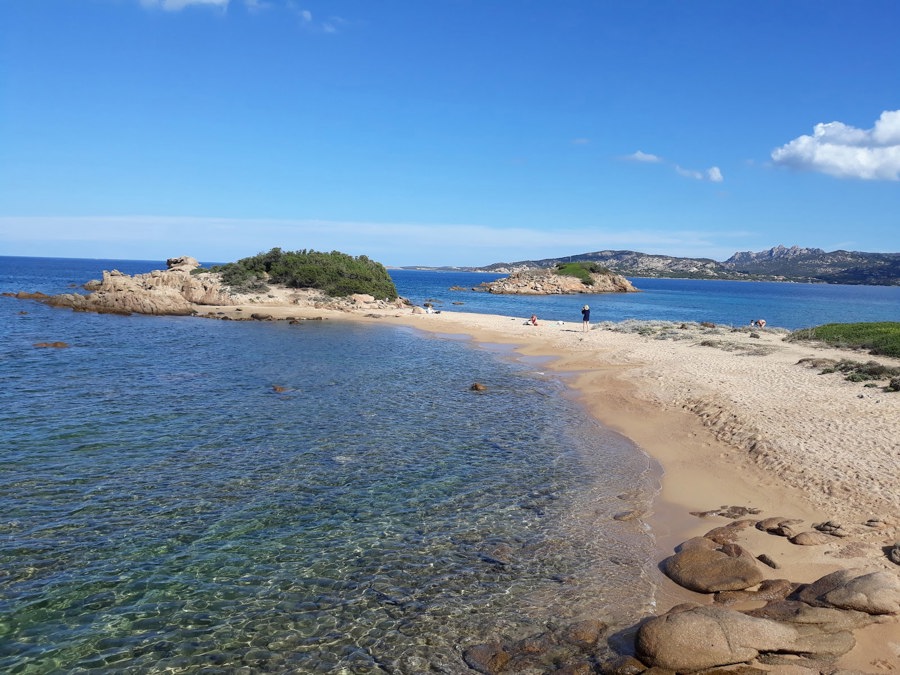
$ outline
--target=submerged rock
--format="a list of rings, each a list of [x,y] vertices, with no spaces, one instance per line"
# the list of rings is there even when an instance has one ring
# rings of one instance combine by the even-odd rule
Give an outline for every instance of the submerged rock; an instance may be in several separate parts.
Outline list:
[[[492,643],[477,645],[466,649],[463,655],[464,660],[468,666],[480,673],[487,675],[492,675],[501,673],[509,661],[511,657],[500,643]]]
[[[587,619],[513,642],[491,642],[468,647],[463,654],[463,659],[470,668],[485,675],[529,673],[547,673],[577,675],[582,673],[586,675],[595,672],[592,665],[596,657],[596,651],[608,628],[607,624],[599,620]]]

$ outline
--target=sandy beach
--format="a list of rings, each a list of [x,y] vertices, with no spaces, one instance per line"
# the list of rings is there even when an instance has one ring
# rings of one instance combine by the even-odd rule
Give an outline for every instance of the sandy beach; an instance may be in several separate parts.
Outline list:
[[[744,529],[738,543],[777,562],[778,569],[764,568],[766,578],[808,583],[838,569],[900,572],[884,551],[900,539],[900,491],[895,489],[900,470],[900,394],[846,380],[840,373],[821,374],[822,369],[797,363],[804,359],[851,359],[900,366],[900,361],[861,353],[783,341],[787,331],[769,328],[752,332],[745,328],[662,325],[595,325],[583,333],[581,322],[541,322],[531,327],[521,318],[458,312],[426,314],[408,309],[346,312],[273,304],[266,307],[197,307],[201,315],[238,318],[261,312],[274,318],[375,321],[408,326],[428,332],[471,336],[476,342],[513,345],[522,355],[548,357],[548,365],[560,374],[602,424],[625,435],[661,464],[664,473],[661,492],[645,519],[656,538],[659,560],[669,556],[679,543],[732,521],[721,515],[692,515],[736,505],[758,510],[757,519],[776,517],[795,519],[800,530],[814,531],[812,525],[830,521],[840,524],[845,537],[827,537],[820,545],[804,546],[754,528]],[[857,646],[834,666],[866,672],[900,672],[900,625],[895,618],[856,631]],[[659,612],[685,601],[709,604],[712,598],[678,587],[659,572]]]

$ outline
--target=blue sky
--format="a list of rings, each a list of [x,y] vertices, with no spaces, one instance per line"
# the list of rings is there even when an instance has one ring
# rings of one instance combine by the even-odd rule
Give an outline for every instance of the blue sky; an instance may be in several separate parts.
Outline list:
[[[723,260],[736,251],[767,249],[778,244],[882,252],[900,252],[900,3],[885,1],[561,0],[308,1],[304,0],[2,0],[0,15],[0,254],[151,259],[188,255],[209,261],[235,260],[277,246],[365,254],[388,265],[478,265],[615,248]]]

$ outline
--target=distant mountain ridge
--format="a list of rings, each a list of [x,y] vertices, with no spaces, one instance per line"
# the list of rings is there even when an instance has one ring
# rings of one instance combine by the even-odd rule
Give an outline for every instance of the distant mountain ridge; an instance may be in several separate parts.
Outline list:
[[[523,270],[552,267],[559,263],[578,261],[598,262],[617,274],[634,277],[690,278],[705,279],[760,280],[877,285],[900,285],[900,253],[873,253],[839,250],[828,252],[818,248],[787,247],[780,245],[758,252],[738,252],[722,263],[708,258],[688,258],[649,254],[625,250],[605,250],[562,257],[494,264],[484,267],[468,269],[506,274]]]

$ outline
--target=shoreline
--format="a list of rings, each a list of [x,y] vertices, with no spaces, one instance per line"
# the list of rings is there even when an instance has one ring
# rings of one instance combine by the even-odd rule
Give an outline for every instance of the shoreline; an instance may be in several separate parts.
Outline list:
[[[816,546],[802,546],[750,527],[737,542],[755,554],[765,554],[778,562],[779,570],[760,565],[766,578],[808,583],[840,569],[900,573],[883,551],[900,539],[900,497],[891,487],[900,470],[900,394],[873,389],[797,364],[800,358],[846,358],[866,362],[868,354],[782,341],[784,331],[769,329],[752,338],[750,332],[721,327],[715,338],[719,346],[700,345],[709,335],[689,334],[676,340],[612,330],[600,325],[582,334],[580,322],[539,322],[538,327],[526,326],[522,318],[455,312],[431,314],[392,311],[357,313],[265,306],[272,318],[314,318],[387,323],[439,334],[464,335],[479,343],[508,345],[523,356],[545,358],[548,368],[559,374],[586,410],[606,427],[634,441],[663,471],[661,490],[644,520],[656,541],[657,564],[684,541],[734,521],[718,515],[702,517],[690,514],[736,505],[760,510],[758,518],[779,517],[802,520],[804,530],[824,521],[840,522],[851,535]],[[900,670],[900,631],[897,616],[855,631],[856,647],[833,663],[834,667],[869,672]],[[657,569],[657,615],[683,602],[712,604],[712,596],[681,588]],[[235,307],[197,308],[201,311],[237,316]],[[886,521],[879,529],[864,525],[872,517]],[[848,474],[839,480],[832,472],[842,464]],[[878,362],[900,366],[899,360],[877,357]],[[244,307],[245,315],[262,307]]]

